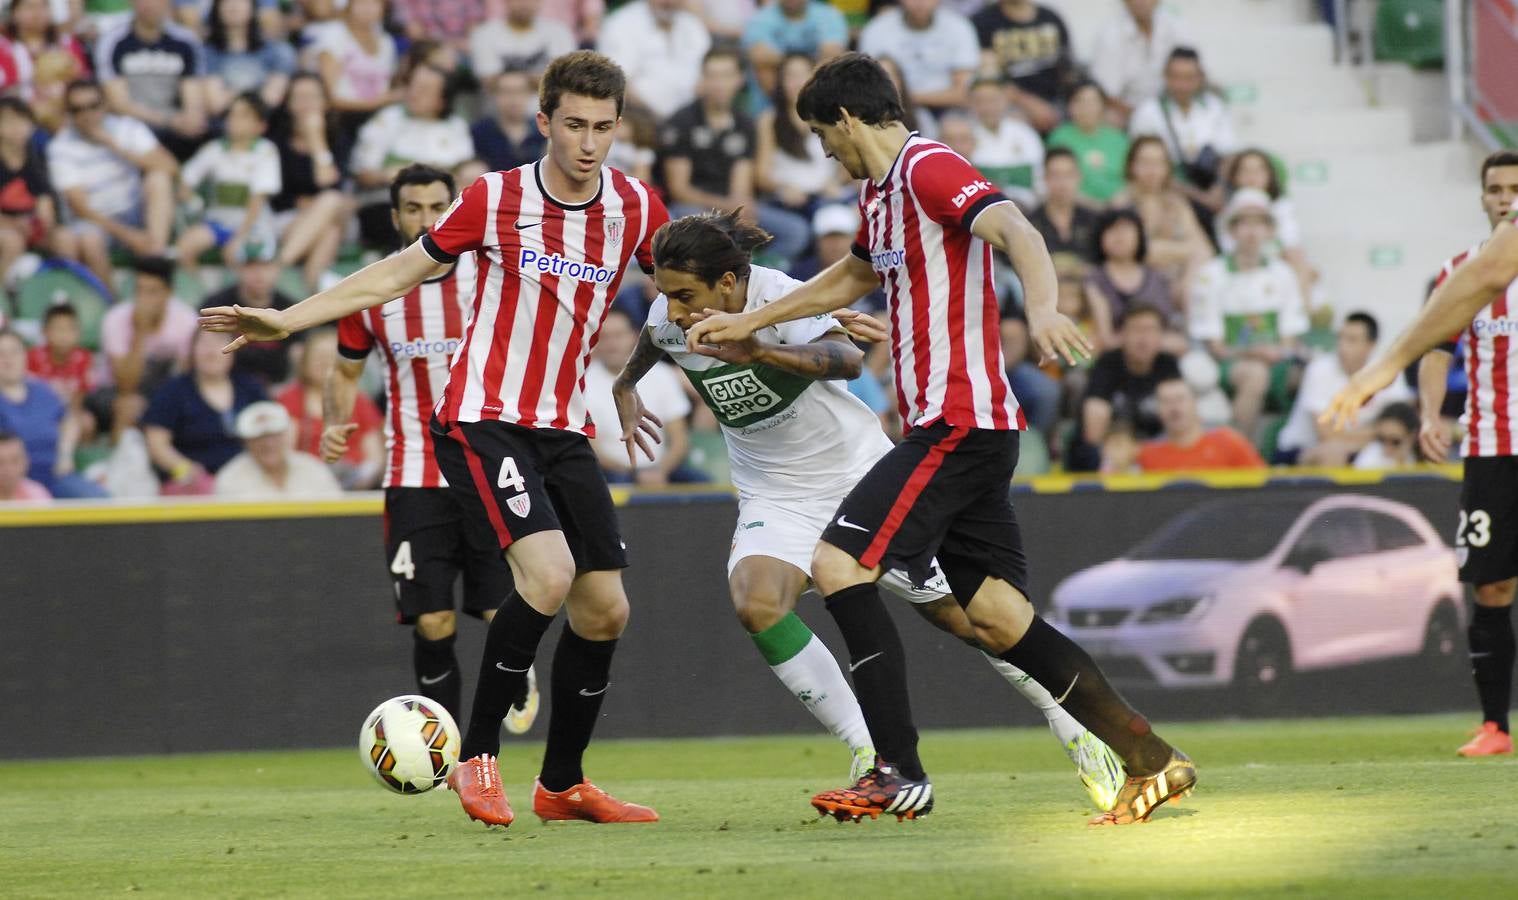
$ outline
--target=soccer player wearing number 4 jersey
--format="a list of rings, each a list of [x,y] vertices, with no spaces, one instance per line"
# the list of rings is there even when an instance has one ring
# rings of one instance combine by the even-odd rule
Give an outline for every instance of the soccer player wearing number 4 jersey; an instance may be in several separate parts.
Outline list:
[[[684,333],[707,307],[735,313],[777,300],[801,284],[781,272],[750,264],[750,251],[767,243],[770,235],[728,213],[685,217],[661,228],[654,238],[655,283],[659,290],[636,348],[612,388],[632,463],[645,413],[635,385],[666,354],[680,366],[721,425],[741,503],[728,568],[731,595],[739,619],[778,678],[817,719],[853,751],[855,781],[874,765],[874,753],[860,707],[831,653],[793,611],[807,584],[812,551],[838,505],[867,469],[892,449],[873,412],[848,391],[842,381],[859,376],[864,355],[848,338],[838,318],[825,314],[764,329],[748,340],[715,347],[687,347]],[[988,654],[992,667],[1043,712],[1097,807],[1110,810],[1122,781],[1117,757],[1056,703],[1048,691],[1011,665]],[[978,647],[967,619],[937,572],[924,587],[913,587],[904,572],[891,571],[880,583],[940,628]],[[880,324],[862,314],[837,314],[859,327],[876,328]]]
[[[446,273],[421,283],[404,296],[341,319],[338,326],[340,358],[327,380],[321,453],[325,462],[337,462],[347,451],[349,437],[357,427],[351,421],[365,362],[373,353],[384,362],[387,417],[384,528],[385,559],[393,582],[398,624],[413,626],[413,664],[419,693],[437,700],[457,719],[462,719],[460,671],[453,647],[455,642],[454,584],[463,574],[463,610],[488,622],[512,589],[511,573],[492,536],[467,527],[466,512],[441,475],[429,428],[433,408],[448,382],[449,360],[465,334],[476,275],[473,254],[464,254]],[[390,184],[392,223],[405,246],[417,240],[454,200],[454,182],[450,174],[421,164],[403,168]],[[529,729],[540,706],[535,678],[530,671],[524,694],[504,719],[507,730],[520,735]]]
[[[269,340],[390,301],[448,270],[465,252],[476,256],[472,317],[430,426],[439,469],[467,512],[468,525],[490,535],[511,566],[516,587],[491,620],[459,764],[448,780],[470,818],[506,826],[514,819],[497,764],[500,719],[521,692],[542,638],[561,606],[570,613],[554,654],[547,743],[532,807],[541,818],[618,822],[656,822],[654,810],[613,798],[586,780],[580,764],[610,685],[610,663],[629,613],[620,571],[627,563],[611,497],[586,436],[594,434],[581,388],[590,350],[626,267],[636,263],[651,271],[650,238],[669,215],[647,185],[603,164],[621,116],[626,79],[616,64],[600,54],[581,50],[555,59],[541,77],[537,125],[549,143],[544,159],[509,171],[488,173],[470,185],[419,241],[285,311],[215,308],[203,314],[203,328],[243,333],[229,348],[250,340]]]
[[[1152,732],[1148,722],[1125,702],[1082,649],[1034,614],[1026,595],[1026,562],[1007,488],[1016,464],[1023,417],[1007,382],[997,334],[998,310],[992,277],[991,246],[1008,253],[1024,284],[1031,335],[1046,356],[1058,351],[1070,362],[1090,348],[1073,323],[1057,312],[1053,265],[1036,230],[963,156],[906,130],[899,98],[887,73],[869,56],[848,53],[819,67],[798,97],[798,112],[834,158],[860,180],[862,225],[852,253],[782,299],[737,314],[717,310],[687,331],[688,345],[740,343],[765,327],[843,308],[881,285],[887,292],[899,408],[908,430],[903,442],[882,456],[845,497],[813,554],[811,573],[847,644],[856,693],[879,755],[875,768],[851,787],[814,796],[813,808],[836,817],[918,816],[931,810],[932,790],[917,752],[902,645],[874,583],[887,571],[904,568],[914,585],[926,584],[935,556],[979,643],[1057,694],[1059,703],[1121,757],[1128,776],[1112,809],[1091,824],[1125,824],[1146,820],[1157,806],[1192,789],[1197,776],[1193,763]]]

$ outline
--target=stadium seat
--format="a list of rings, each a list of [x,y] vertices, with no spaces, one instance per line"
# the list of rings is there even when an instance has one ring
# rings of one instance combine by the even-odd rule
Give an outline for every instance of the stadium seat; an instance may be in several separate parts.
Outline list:
[[[1444,64],[1443,0],[1381,0],[1376,16],[1373,40],[1376,60],[1401,62],[1416,68],[1440,68]]]
[[[691,430],[689,434],[689,449],[687,459],[687,463],[706,474],[712,482],[720,484],[731,484],[731,475],[725,441],[719,431]]]
[[[1016,475],[1029,477],[1046,474],[1050,471],[1051,463],[1048,438],[1037,429],[1029,427],[1023,434],[1019,443],[1019,453],[1016,471]]]
[[[16,299],[18,319],[41,321],[49,307],[68,302],[78,311],[81,330],[81,343],[86,349],[99,350],[101,320],[111,303],[110,295],[89,270],[77,264],[60,260],[47,260],[33,275],[22,282]]]

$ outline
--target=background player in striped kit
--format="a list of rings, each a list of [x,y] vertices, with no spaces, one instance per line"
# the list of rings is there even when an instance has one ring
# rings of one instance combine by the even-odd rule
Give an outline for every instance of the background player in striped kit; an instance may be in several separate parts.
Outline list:
[[[328,378],[324,400],[323,459],[330,464],[342,458],[358,425],[350,423],[366,360],[374,353],[384,362],[386,403],[385,561],[392,576],[398,623],[413,627],[413,660],[418,692],[439,701],[457,718],[462,718],[460,673],[454,647],[456,632],[454,584],[463,575],[463,611],[489,621],[512,589],[510,570],[493,540],[478,540],[479,532],[465,527],[465,510],[451,492],[438,466],[428,424],[448,378],[449,361],[463,338],[473,296],[475,258],[466,253],[444,273],[421,283],[402,297],[343,318],[338,325],[340,358]],[[451,174],[417,163],[401,170],[390,183],[391,219],[404,247],[416,241],[453,201],[455,190]],[[505,718],[507,730],[520,735],[530,728],[539,706],[535,677],[530,671],[525,692]]]

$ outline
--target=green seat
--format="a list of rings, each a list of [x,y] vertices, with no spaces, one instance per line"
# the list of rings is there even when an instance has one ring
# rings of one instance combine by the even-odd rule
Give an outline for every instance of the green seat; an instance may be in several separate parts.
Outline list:
[[[1264,459],[1268,462],[1273,459],[1278,448],[1279,436],[1288,421],[1288,416],[1267,416],[1259,433],[1257,448]]]
[[[1402,62],[1416,68],[1440,68],[1444,62],[1444,19],[1443,0],[1382,0],[1376,14],[1373,39],[1376,60]]]
[[[17,318],[41,322],[48,308],[63,303],[69,303],[77,310],[81,329],[81,345],[88,349],[99,350],[101,322],[111,300],[99,288],[93,279],[76,271],[68,265],[54,261],[45,264],[35,273],[23,281],[17,296]]]
[[[1017,477],[1045,475],[1050,471],[1051,463],[1048,440],[1039,430],[1030,427],[1020,436],[1016,473]]]
[[[712,482],[722,484],[731,484],[731,473],[725,441],[719,431],[690,430],[689,435],[689,448],[686,462],[690,465],[706,474]]]

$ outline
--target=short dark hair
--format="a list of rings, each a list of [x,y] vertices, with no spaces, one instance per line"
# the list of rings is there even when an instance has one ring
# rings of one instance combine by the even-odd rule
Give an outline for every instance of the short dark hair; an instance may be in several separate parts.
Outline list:
[[[1092,230],[1091,257],[1097,265],[1104,264],[1109,259],[1103,247],[1103,238],[1107,231],[1123,222],[1130,222],[1138,231],[1138,244],[1136,250],[1136,261],[1142,264],[1147,260],[1147,239],[1141,218],[1133,208],[1120,207],[1104,211],[1098,218]]]
[[[1064,146],[1050,147],[1046,153],[1044,162],[1046,169],[1049,163],[1057,159],[1066,159],[1079,167],[1079,159],[1075,152],[1069,148]]]
[[[1409,433],[1415,434],[1420,430],[1421,421],[1418,413],[1411,404],[1404,402],[1394,402],[1384,407],[1375,419],[1375,424],[1384,421],[1396,421],[1403,425]]]
[[[1182,61],[1187,61],[1195,63],[1200,69],[1201,65],[1201,57],[1197,50],[1192,47],[1183,45],[1175,47],[1169,54],[1166,60],[1166,66],[1173,62]]]
[[[704,55],[702,61],[702,69],[708,63],[716,59],[731,59],[742,69],[744,65],[744,57],[736,45],[725,42],[717,42]]]
[[[77,321],[79,317],[77,309],[73,304],[65,301],[49,306],[45,312],[43,318],[43,323],[44,327],[56,318],[63,317],[73,318]]]
[[[904,115],[901,98],[891,78],[877,60],[865,54],[850,51],[819,66],[797,96],[797,113],[803,120],[832,126],[841,120],[843,109],[867,125],[879,125],[902,120]]]
[[[1373,343],[1379,340],[1379,325],[1377,320],[1369,313],[1362,311],[1356,311],[1345,317],[1344,325],[1355,323],[1362,325],[1365,329],[1369,340]]]
[[[0,112],[8,111],[24,117],[30,121],[35,122],[35,115],[29,103],[18,97],[8,95],[0,97]]]
[[[17,433],[0,429],[0,444],[11,442],[13,441],[22,443],[24,448],[24,441],[21,436]]]
[[[83,77],[69,82],[65,90],[65,100],[74,93],[80,90],[88,89],[103,93],[103,89],[99,81],[92,77]]]
[[[447,189],[450,199],[454,197],[456,190],[455,180],[450,172],[420,163],[414,163],[400,170],[394,177],[389,185],[390,203],[391,209],[399,209],[400,191],[407,186],[428,185],[434,183],[443,183]]]
[[[1118,328],[1120,329],[1136,318],[1144,316],[1154,316],[1163,328],[1167,321],[1167,316],[1158,306],[1145,302],[1135,302],[1127,307],[1118,322]]]
[[[253,112],[260,122],[267,124],[270,117],[270,109],[259,93],[252,91],[245,91],[238,94],[232,99],[231,103],[243,103]]]
[[[132,264],[132,270],[139,276],[145,275],[157,278],[168,284],[172,284],[177,265],[172,259],[162,256],[147,256],[145,257],[135,257]]]
[[[768,243],[772,236],[759,227],[739,221],[738,212],[718,212],[714,211],[685,217],[665,223],[654,235],[652,247],[656,268],[687,272],[711,287],[727,272],[733,272],[739,279],[748,277],[752,252]]]
[[[1099,96],[1105,104],[1107,100],[1107,93],[1096,80],[1089,79],[1085,79],[1076,82],[1071,86],[1066,94],[1066,98],[1067,104],[1071,101],[1082,91],[1089,88],[1097,91]]]
[[[1486,182],[1486,176],[1491,169],[1501,167],[1518,166],[1518,151],[1510,150],[1500,150],[1490,154],[1484,159],[1481,170],[1481,183],[1484,188]]]
[[[625,101],[626,79],[623,70],[609,57],[592,50],[578,50],[558,57],[551,62],[542,75],[539,88],[539,107],[544,114],[551,118],[565,94],[571,94],[593,98],[614,100],[617,114],[620,118]]]

